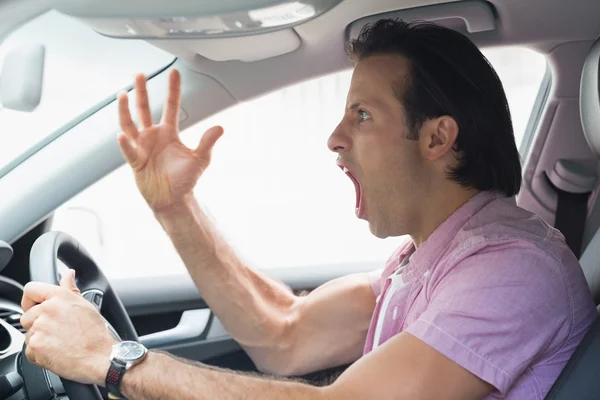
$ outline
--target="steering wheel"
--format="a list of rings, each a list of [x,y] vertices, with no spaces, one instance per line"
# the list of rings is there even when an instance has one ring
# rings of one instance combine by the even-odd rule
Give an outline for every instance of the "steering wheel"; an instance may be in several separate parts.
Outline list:
[[[31,280],[55,284],[59,284],[59,260],[63,262],[66,266],[75,270],[77,285],[83,296],[99,310],[107,322],[107,327],[113,335],[123,339],[137,341],[138,337],[134,327],[122,303],[111,287],[109,282],[89,253],[76,239],[63,232],[48,232],[38,238],[31,249],[30,258],[30,272]],[[47,399],[49,391],[53,396],[63,390],[70,399],[93,400],[103,400],[99,389],[94,385],[87,385],[59,378],[51,372],[31,364],[24,355],[26,350],[24,346],[20,359],[20,368],[24,384],[29,396],[29,400],[38,400]]]

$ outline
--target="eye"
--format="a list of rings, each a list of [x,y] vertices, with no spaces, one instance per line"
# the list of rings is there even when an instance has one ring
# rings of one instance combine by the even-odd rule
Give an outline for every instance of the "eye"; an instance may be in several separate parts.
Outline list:
[[[359,117],[361,121],[365,121],[371,118],[370,114],[364,110],[358,110]]]

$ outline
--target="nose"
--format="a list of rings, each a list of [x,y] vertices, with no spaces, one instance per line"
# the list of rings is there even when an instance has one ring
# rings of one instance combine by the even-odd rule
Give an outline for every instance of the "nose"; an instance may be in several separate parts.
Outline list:
[[[346,132],[344,121],[342,121],[334,130],[330,136],[327,143],[329,149],[333,152],[339,153],[349,151],[351,147],[351,142],[349,136]]]

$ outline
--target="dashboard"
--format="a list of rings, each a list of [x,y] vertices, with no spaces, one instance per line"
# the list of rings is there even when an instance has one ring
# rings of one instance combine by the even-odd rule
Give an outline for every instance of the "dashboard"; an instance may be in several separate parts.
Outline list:
[[[23,293],[23,286],[12,279],[0,275],[0,374],[4,379],[12,374],[17,370],[18,356],[23,348],[25,337],[25,331],[21,325],[20,320],[22,314],[22,310],[20,304]],[[9,393],[14,393],[6,400],[20,400],[25,398],[25,390],[22,388],[15,393],[11,390]],[[4,386],[0,385],[2,390],[0,390],[4,396]]]
[[[20,318],[23,312],[20,305],[23,294],[23,286],[19,283],[9,278],[0,275],[0,320],[11,326],[21,333],[25,334],[25,332],[20,323]],[[0,344],[0,354],[2,350]]]

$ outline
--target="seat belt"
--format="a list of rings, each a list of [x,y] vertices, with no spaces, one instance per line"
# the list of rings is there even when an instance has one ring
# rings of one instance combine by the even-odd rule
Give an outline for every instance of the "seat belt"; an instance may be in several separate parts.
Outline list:
[[[589,197],[592,192],[580,193],[573,193],[562,190],[555,187],[554,188],[558,195],[558,200],[555,219],[555,228],[559,230],[563,235],[567,244],[579,260],[582,250],[582,244],[587,212],[587,206]]]
[[[588,209],[588,200],[596,185],[597,178],[596,174],[598,163],[597,159],[580,159],[576,160],[560,159],[555,164],[553,169],[546,174],[549,186],[557,193],[557,203],[554,226],[562,233],[568,246],[579,260],[582,252],[583,237]]]

